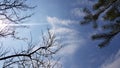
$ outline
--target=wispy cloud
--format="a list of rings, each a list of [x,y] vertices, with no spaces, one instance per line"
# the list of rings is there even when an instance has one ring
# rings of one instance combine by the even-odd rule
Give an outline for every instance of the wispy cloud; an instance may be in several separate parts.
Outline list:
[[[79,22],[75,21],[69,20],[63,20],[56,17],[53,17],[47,16],[47,20],[51,25],[55,27],[56,26],[62,25],[66,26],[70,26],[69,25],[74,23],[74,24]]]
[[[100,68],[120,68],[120,49],[115,56],[113,56],[106,60],[106,62],[102,64]]]
[[[48,16],[47,19],[47,21],[51,24],[52,28],[51,31],[52,31],[59,35],[58,37],[62,37],[60,38],[63,39],[64,42],[62,43],[66,46],[62,49],[62,53],[61,54],[65,53],[63,54],[66,55],[73,55],[81,45],[79,45],[83,43],[83,39],[78,37],[80,34],[80,32],[76,30],[74,29],[76,28],[69,28],[72,26],[70,25],[75,26],[79,24],[79,22],[71,20],[67,19],[69,20],[66,20],[60,19],[56,17],[52,17]]]
[[[74,16],[79,17],[83,17],[85,15],[82,8],[75,8],[71,10],[71,12]]]
[[[88,9],[88,7],[91,8],[92,8],[91,5],[95,4],[96,1],[92,0],[75,0],[75,2],[73,4],[74,8],[72,8],[71,13],[71,15],[75,17],[75,18],[79,18],[79,19],[83,17],[84,15],[85,17],[85,13],[83,12],[83,8],[87,7]]]

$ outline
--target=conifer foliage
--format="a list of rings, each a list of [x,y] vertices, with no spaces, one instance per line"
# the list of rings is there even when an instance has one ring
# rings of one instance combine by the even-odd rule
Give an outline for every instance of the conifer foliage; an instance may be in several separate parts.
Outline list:
[[[99,20],[102,16],[103,21],[105,21],[108,23],[103,25],[102,26],[101,28],[103,29],[102,33],[97,33],[99,34],[92,35],[92,39],[95,40],[99,39],[103,39],[103,43],[102,41],[99,45],[100,48],[105,46],[108,45],[108,44],[116,35],[120,33],[120,0],[98,0],[98,2],[93,5],[93,11],[91,11],[87,8],[84,8],[83,12],[84,11],[86,15],[84,16],[83,21],[79,22],[81,23],[81,25],[93,23],[93,27],[96,28],[98,28],[98,23],[97,25],[98,18]],[[103,23],[102,21],[101,23]]]

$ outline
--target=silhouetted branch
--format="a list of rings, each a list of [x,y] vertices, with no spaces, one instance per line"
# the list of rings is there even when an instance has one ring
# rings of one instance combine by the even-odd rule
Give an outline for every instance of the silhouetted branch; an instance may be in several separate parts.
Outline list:
[[[53,64],[51,60],[53,60],[51,59],[55,57],[52,55],[55,55],[61,48],[61,47],[58,43],[57,45],[57,40],[55,39],[55,35],[48,31],[48,36],[43,36],[45,44],[43,42],[43,44],[38,46],[38,48],[34,48],[37,46],[35,45],[33,45],[29,44],[32,46],[28,46],[30,47],[26,50],[22,50],[20,53],[16,52],[15,53],[15,54],[8,55],[4,54],[4,55],[0,57],[0,61],[2,60],[6,60],[3,66],[3,68],[4,68],[16,65],[17,66],[21,65],[21,66],[26,68],[27,66],[24,64],[29,64],[32,68],[36,68],[37,65],[37,68],[41,67],[46,68],[50,68],[53,66],[51,65],[55,65],[52,67],[54,68],[57,63],[57,62],[54,64]],[[54,47],[55,45],[56,47],[56,48]],[[30,63],[27,63],[28,62]],[[18,64],[20,65],[17,65]]]

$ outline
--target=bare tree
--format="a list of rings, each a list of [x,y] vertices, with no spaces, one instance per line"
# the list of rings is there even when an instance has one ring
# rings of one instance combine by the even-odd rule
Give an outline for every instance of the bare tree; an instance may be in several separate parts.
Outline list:
[[[60,44],[58,44],[54,34],[52,33],[48,30],[48,31],[47,35],[44,36],[43,34],[42,39],[41,45],[40,42],[36,45],[31,43],[33,42],[32,41],[28,43],[26,46],[28,46],[28,48],[24,50],[24,49],[20,51],[18,51],[14,50],[14,53],[10,53],[12,52],[5,50],[1,45],[0,50],[0,62],[4,62],[2,66],[4,68],[55,68],[57,64],[57,68],[58,68],[58,64],[59,58],[58,59],[56,62],[56,60],[54,60],[58,58],[54,57],[56,54],[61,48]],[[18,24],[23,23],[26,18],[31,17],[32,14],[26,15],[27,16],[22,16],[21,17],[20,12],[28,11],[26,10],[31,9],[35,7],[31,7],[26,4],[26,1],[28,0],[4,0],[0,1],[0,21],[2,21],[2,23],[0,23],[0,26],[3,26],[1,27],[0,28],[0,37],[4,37],[11,36],[12,38],[21,39],[15,36],[16,30],[16,29],[9,25],[12,24]],[[30,39],[32,40],[32,38]],[[61,68],[61,65],[60,66]]]
[[[48,35],[47,36],[43,36],[42,39],[43,39],[43,43],[41,45],[40,43],[36,45],[30,44],[33,42],[28,43],[28,49],[27,49],[17,52],[15,50],[14,54],[6,55],[10,52],[6,51],[2,52],[1,50],[0,57],[0,61],[4,60],[3,68],[9,68],[13,67],[17,68],[15,67],[22,68],[54,68],[56,64],[57,65],[58,65],[59,57],[57,61],[55,60],[56,58],[54,57],[55,55],[61,48],[60,44],[58,44],[56,38],[55,40],[55,35],[48,31]]]
[[[11,25],[10,27],[9,24],[17,24],[21,23],[27,18],[28,18],[32,16],[32,14],[26,15],[24,16],[19,14],[30,9],[33,9],[35,7],[31,7],[26,4],[26,1],[28,0],[3,0],[1,1],[0,2],[0,19],[1,23],[0,24],[3,28],[0,28],[0,36],[3,37],[10,35],[14,36],[15,32],[15,27],[14,29]],[[4,27],[2,26],[4,23]]]

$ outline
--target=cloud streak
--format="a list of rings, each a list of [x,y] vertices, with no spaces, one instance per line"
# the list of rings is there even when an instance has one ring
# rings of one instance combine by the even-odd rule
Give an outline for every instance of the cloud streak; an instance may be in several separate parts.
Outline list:
[[[79,17],[81,17],[85,16],[85,15],[82,8],[75,8],[71,10],[71,12],[74,16]]]
[[[120,68],[120,49],[115,56],[113,56],[106,60],[106,62],[102,64],[100,68]]]
[[[62,50],[62,53],[61,54],[65,53],[63,54],[66,55],[73,55],[81,45],[79,45],[83,43],[83,39],[78,37],[80,34],[81,33],[74,28],[71,28],[71,26],[75,26],[79,24],[79,22],[71,20],[67,19],[69,20],[58,19],[60,18],[47,16],[47,20],[49,24],[50,23],[52,27],[51,31],[57,34],[58,36],[59,37],[64,41],[63,44],[65,46]]]

